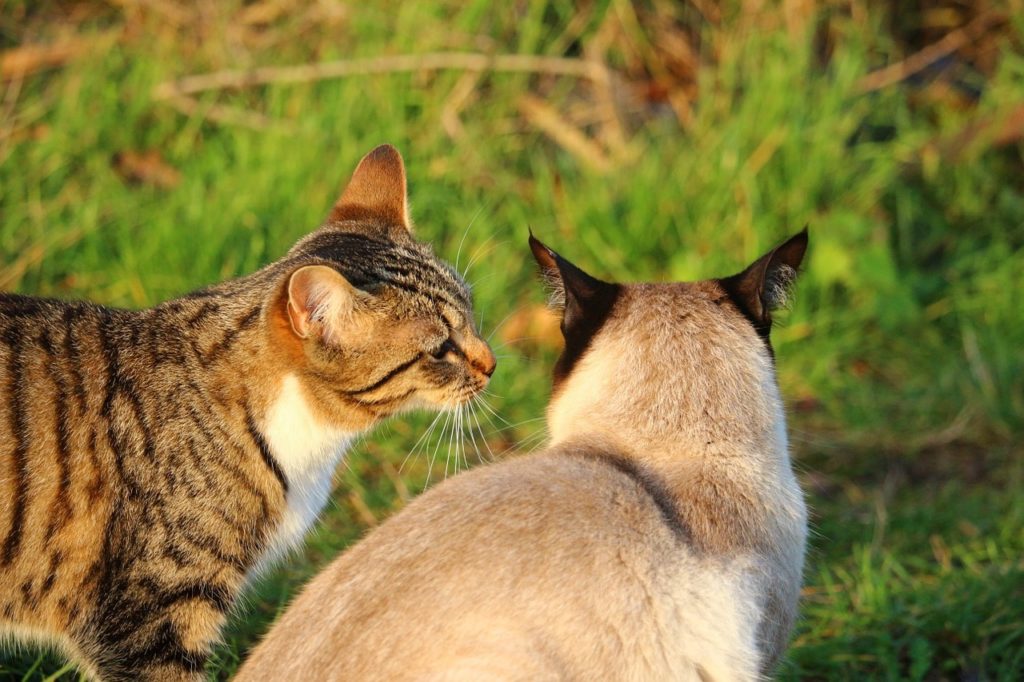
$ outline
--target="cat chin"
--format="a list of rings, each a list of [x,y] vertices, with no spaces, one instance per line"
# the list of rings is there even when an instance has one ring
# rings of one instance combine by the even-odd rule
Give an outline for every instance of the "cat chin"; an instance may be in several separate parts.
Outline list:
[[[454,409],[469,403],[482,392],[484,386],[476,389],[465,388],[460,391],[454,391],[443,389],[435,389],[421,392],[412,398],[395,412],[398,413],[422,409],[433,411],[450,409]]]

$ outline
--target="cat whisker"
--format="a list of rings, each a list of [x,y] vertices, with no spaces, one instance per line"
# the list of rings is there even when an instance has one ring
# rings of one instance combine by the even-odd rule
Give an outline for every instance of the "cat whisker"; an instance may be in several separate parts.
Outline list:
[[[466,436],[466,427],[469,423],[468,416],[470,412],[470,408],[464,404],[460,422],[461,426],[460,431],[462,463],[462,469],[469,469],[469,464],[467,454],[467,448],[468,442]]]
[[[481,250],[486,248],[496,236],[492,233],[481,245],[477,246],[465,267],[461,270],[461,274],[464,279],[468,279],[468,274],[470,267],[476,260]]]
[[[533,433],[522,439],[511,444],[497,456],[501,457],[513,450],[521,451],[525,454],[530,454],[535,451],[547,441],[548,437],[547,431],[543,429]]]
[[[524,425],[539,422],[546,422],[546,417],[542,416],[538,416],[533,418],[522,420],[518,422],[511,424],[507,428],[502,430],[507,430],[510,428],[517,428]],[[542,425],[541,431],[545,430]]]
[[[537,340],[538,336],[524,336],[510,339],[494,347],[500,350],[510,346],[517,343],[524,341],[530,341]]]
[[[459,421],[459,429],[458,433],[460,442],[457,447],[456,454],[456,460],[457,472],[464,466],[460,462],[460,453],[462,461],[465,461],[466,441],[464,428],[465,428],[466,405],[464,404],[460,406]],[[468,468],[468,465],[464,468]]]
[[[469,413],[469,408],[467,407],[463,409],[462,415],[463,429],[461,432],[462,438],[462,462],[464,470],[469,468],[469,460],[466,455],[466,433],[465,429],[469,421],[468,417]],[[468,434],[473,435],[472,430]]]
[[[457,428],[455,434],[454,452],[455,456],[456,473],[460,472],[461,466],[460,456],[462,458],[465,446],[465,435],[463,430],[464,426],[465,403],[459,405],[457,417]]]
[[[437,423],[445,412],[438,412],[431,423],[408,452],[401,465],[398,470],[398,473],[401,474],[407,462],[420,445],[425,439],[429,440],[429,436],[433,433]]]
[[[543,418],[537,418],[523,421],[507,427],[501,428],[496,427],[493,423],[484,412],[483,416],[486,418],[496,434],[507,440],[510,435],[514,435],[515,430],[524,425],[536,422],[543,421]],[[536,434],[545,434],[546,430],[542,428],[540,430],[531,432],[524,438],[519,441],[512,441],[516,443],[531,438]]]
[[[468,428],[468,434],[477,457],[477,461],[481,461],[479,444],[477,442],[473,429],[473,422],[474,410],[476,399],[475,397],[469,404],[467,408],[467,414],[466,425]],[[469,468],[468,456],[466,450],[464,450],[465,468]]]
[[[486,338],[486,340],[489,344],[495,333],[501,328],[501,326],[513,316],[527,307],[526,305],[521,305],[511,311],[493,328]]]
[[[440,422],[440,431],[433,429],[427,441],[425,441],[421,447],[421,453],[428,464],[427,481],[429,481],[430,471],[429,465],[430,459],[428,455],[430,451],[431,443],[438,444],[444,435],[445,425],[447,418],[445,411],[441,411],[440,415],[445,419]]]
[[[461,418],[462,404],[460,403],[455,409],[453,421],[453,427],[449,439],[449,443],[448,452],[449,456],[454,455],[456,474],[458,471],[459,460],[458,453],[458,449],[459,435],[461,427]]]
[[[513,450],[515,450],[519,443],[517,442],[512,442],[500,452],[496,454],[491,448],[484,436],[484,443],[490,456],[490,460],[494,461],[500,459],[505,455]],[[482,417],[487,420],[487,424],[494,430],[494,432],[501,435],[503,430],[495,428],[495,424],[487,417],[486,413],[481,413]],[[483,435],[483,427],[480,425],[480,434]]]
[[[483,399],[481,398],[480,404],[483,409],[492,416],[510,428],[514,426],[503,417]],[[532,421],[536,419],[543,419],[543,416],[538,418],[534,418],[528,421]],[[527,422],[519,422],[521,424]]]
[[[498,272],[493,272],[478,279],[474,280],[471,286],[475,289],[477,287],[482,283],[492,279],[502,273]]]
[[[455,472],[458,473],[458,464],[457,435],[459,431],[462,405],[461,403],[454,408],[452,429],[449,435],[448,445],[446,451],[446,459],[445,478],[447,478],[448,472],[448,465],[454,453],[455,467]]]
[[[444,478],[446,481],[448,474],[449,468],[451,461],[451,449],[450,444],[451,440],[449,437],[449,447],[446,448],[445,453],[445,463]],[[454,433],[454,426],[452,430]]]
[[[471,414],[476,423],[477,430],[479,431],[483,443],[488,452],[489,457],[485,460],[482,453],[477,445],[477,451],[478,459],[488,462],[494,461],[494,454],[491,449],[480,420],[479,415],[477,410],[474,410]],[[479,399],[473,403],[475,406],[479,404]],[[474,437],[474,444],[476,447],[476,442]]]
[[[529,444],[532,444],[539,440],[542,440],[547,437],[546,431],[540,430],[542,431],[536,431],[528,435],[519,441],[519,445],[522,446]]]
[[[443,413],[445,417],[441,432],[429,461],[426,478],[424,484],[423,491],[429,485],[434,463],[447,429],[451,420],[452,413],[450,409],[446,409]]]
[[[458,436],[460,428],[461,408],[461,404],[456,408],[453,420],[453,426],[449,438],[448,453],[448,457],[453,460],[454,468],[454,473],[457,474],[459,470],[458,441]]]
[[[476,320],[476,328],[482,331],[484,328],[484,323],[486,310],[482,310],[476,311],[474,308],[474,313],[479,312],[479,316]],[[469,285],[471,291],[475,291],[479,282],[480,281],[472,281]]]
[[[491,244],[494,238],[493,233],[476,251],[471,259],[467,264],[463,271],[463,277],[466,278],[474,263],[481,257],[487,255],[491,249],[492,250],[509,242],[511,240],[503,240],[492,245]]]
[[[547,434],[542,432],[537,433],[539,434],[535,434],[536,442],[526,451],[526,455],[532,454],[542,447],[547,442]],[[523,443],[532,441],[535,437],[531,437],[523,441]]]
[[[457,251],[455,263],[455,268],[456,272],[459,272],[459,265],[461,253],[464,243],[469,232],[476,220],[481,214],[483,210],[483,206],[479,207],[467,226],[460,241]]]
[[[450,413],[447,425],[447,429],[442,433],[443,437],[438,443],[438,447],[445,447],[444,437],[447,437],[447,444],[446,451],[447,455],[450,455],[452,436],[455,429],[455,422],[456,408],[450,408]]]

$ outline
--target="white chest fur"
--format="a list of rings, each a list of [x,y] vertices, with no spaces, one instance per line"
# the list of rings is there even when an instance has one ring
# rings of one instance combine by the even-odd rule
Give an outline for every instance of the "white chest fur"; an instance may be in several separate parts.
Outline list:
[[[287,506],[268,549],[260,559],[253,573],[258,573],[286,552],[300,544],[304,536],[326,504],[330,492],[333,473],[354,435],[325,425],[316,417],[303,393],[297,377],[289,374],[284,379],[278,396],[269,409],[263,428],[265,440],[288,481]]]

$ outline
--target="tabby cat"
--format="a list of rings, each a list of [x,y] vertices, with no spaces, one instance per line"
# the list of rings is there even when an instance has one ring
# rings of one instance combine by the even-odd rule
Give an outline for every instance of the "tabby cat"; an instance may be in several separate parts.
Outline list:
[[[770,673],[785,648],[797,609],[806,534],[806,509],[789,461],[785,423],[769,340],[773,309],[783,304],[806,249],[806,230],[768,253],[737,276],[691,283],[619,285],[594,279],[531,237],[531,249],[560,300],[565,348],[555,367],[553,397],[547,413],[552,441],[546,451],[479,468],[449,480],[421,496],[322,571],[299,595],[241,669],[238,682],[292,680],[525,680],[753,680]]]
[[[0,296],[0,632],[9,638],[53,643],[91,675],[105,680],[170,679],[198,680],[230,607],[247,581],[290,546],[297,544],[327,501],[333,470],[353,437],[388,416],[413,407],[442,408],[459,404],[483,389],[495,367],[494,355],[475,331],[469,291],[458,275],[413,238],[407,207],[404,165],[395,148],[381,145],[362,160],[324,225],[297,243],[284,258],[251,275],[137,312],[7,294]]]

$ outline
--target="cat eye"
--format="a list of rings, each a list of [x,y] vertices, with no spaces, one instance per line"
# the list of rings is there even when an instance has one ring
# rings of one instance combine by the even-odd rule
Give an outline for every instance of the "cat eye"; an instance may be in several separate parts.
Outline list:
[[[453,341],[449,338],[444,341],[439,347],[429,354],[434,358],[440,360],[445,358],[450,353],[457,352],[457,349]]]

